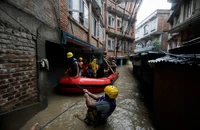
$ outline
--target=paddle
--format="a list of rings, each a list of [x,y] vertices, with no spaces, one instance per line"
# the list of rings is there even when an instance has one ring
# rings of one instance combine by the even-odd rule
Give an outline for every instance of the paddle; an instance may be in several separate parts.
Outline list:
[[[111,70],[113,74],[115,74],[113,70],[109,64],[108,63],[106,59],[104,58],[103,57],[104,60]]]

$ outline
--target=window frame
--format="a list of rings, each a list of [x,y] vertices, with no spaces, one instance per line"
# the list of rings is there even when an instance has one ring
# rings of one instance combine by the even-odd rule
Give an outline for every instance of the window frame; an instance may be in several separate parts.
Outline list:
[[[148,25],[145,25],[144,28],[144,35],[147,34],[148,34],[148,30],[147,29]]]
[[[67,3],[68,1],[67,6],[68,4],[68,11],[77,12],[79,13],[83,13],[83,0],[68,0]],[[79,2],[79,9],[73,9],[75,8],[74,5],[75,5],[76,7],[77,3],[73,4],[73,2]]]
[[[83,9],[84,13],[83,11],[83,22],[84,28],[85,26],[88,30],[89,26],[88,23],[89,19],[88,14],[89,16],[89,10],[86,2],[85,1],[85,0],[83,2],[84,6],[83,4],[84,8],[83,6],[84,11]],[[87,13],[86,15],[86,11],[87,9]],[[87,21],[87,22],[86,23],[86,21]]]
[[[117,28],[121,28],[122,26],[122,18],[117,18]],[[119,21],[119,22],[118,23],[118,21]]]
[[[108,37],[108,50],[114,50],[114,38]],[[110,42],[111,45],[109,47],[109,40]]]
[[[128,42],[126,40],[124,43],[124,52],[127,52],[128,50]]]
[[[122,51],[122,40],[119,40],[117,43],[117,45],[120,45],[118,49],[118,51]]]
[[[115,27],[115,17],[112,14],[108,14],[108,26],[114,28]],[[110,20],[111,20],[111,21]],[[110,21],[110,22],[109,21]],[[111,22],[111,23],[110,23]]]

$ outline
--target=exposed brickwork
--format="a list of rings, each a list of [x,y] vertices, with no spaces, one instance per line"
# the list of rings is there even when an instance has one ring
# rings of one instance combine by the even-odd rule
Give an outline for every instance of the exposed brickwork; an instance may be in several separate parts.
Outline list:
[[[159,32],[163,32],[164,31],[165,32],[169,30],[169,24],[167,23],[168,17],[169,16],[163,16],[165,15],[161,16],[158,16],[158,25],[157,23],[158,28],[157,31]]]
[[[162,38],[163,40],[162,44],[161,45],[160,49],[164,51],[167,51],[168,46],[167,42],[166,42],[168,38],[168,34],[163,34]]]
[[[60,0],[60,24],[61,30],[63,30],[67,32],[68,30],[68,19],[69,13],[67,9],[67,1],[69,0]]]
[[[87,34],[86,30],[83,29],[83,26],[78,23],[74,20],[73,20],[68,21],[73,23],[69,24],[68,23],[68,28],[69,28],[68,32],[80,39],[84,41],[88,42],[88,32]]]
[[[27,32],[22,32],[13,29],[0,26],[0,113],[11,110],[15,108],[20,107],[26,104],[32,103],[36,101],[38,97],[38,92],[36,84],[36,65],[35,52],[36,54],[35,47],[35,43],[32,39],[32,35],[25,33]]]

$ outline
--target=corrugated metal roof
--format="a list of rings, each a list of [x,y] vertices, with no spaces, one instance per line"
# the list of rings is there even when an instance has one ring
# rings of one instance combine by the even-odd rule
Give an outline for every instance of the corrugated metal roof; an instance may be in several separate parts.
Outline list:
[[[200,54],[194,54],[196,55],[192,54],[186,54],[182,55],[167,55],[163,57],[152,60],[147,61],[151,64],[162,63],[166,63],[181,64],[192,65],[196,65],[200,66]]]

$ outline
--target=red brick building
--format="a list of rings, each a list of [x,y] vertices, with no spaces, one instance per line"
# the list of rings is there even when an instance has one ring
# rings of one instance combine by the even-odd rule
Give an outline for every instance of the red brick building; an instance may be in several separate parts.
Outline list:
[[[135,30],[135,24],[136,20],[137,12],[140,6],[142,1],[124,2],[119,3],[112,0],[108,0],[106,3],[106,9],[105,13],[106,21],[106,43],[104,47],[107,52],[108,50],[108,56],[113,55],[111,56],[115,56],[116,59],[118,64],[122,65],[122,64],[126,63],[127,60],[129,55],[133,53],[134,53]]]

